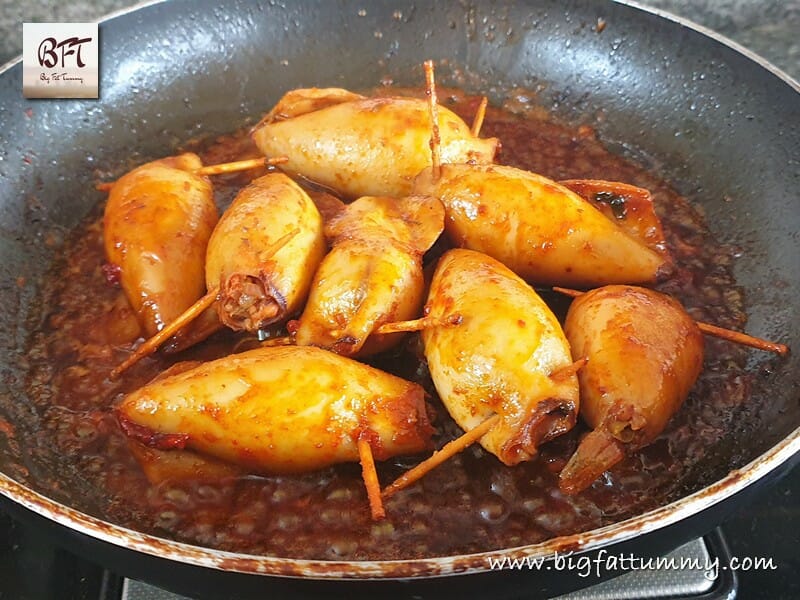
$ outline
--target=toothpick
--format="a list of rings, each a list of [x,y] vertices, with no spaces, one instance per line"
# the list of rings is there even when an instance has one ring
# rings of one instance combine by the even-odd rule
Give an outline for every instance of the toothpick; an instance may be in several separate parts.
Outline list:
[[[111,371],[110,378],[115,379],[143,358],[155,352],[160,345],[190,323],[217,300],[218,290],[214,289],[199,299],[178,317],[137,348],[135,352],[119,365]]]
[[[454,313],[443,317],[438,317],[428,316],[417,319],[384,324],[376,328],[374,333],[379,334],[384,334],[400,332],[411,332],[433,327],[444,327],[461,325],[463,318],[459,313]]]
[[[369,441],[365,435],[361,435],[358,439],[357,444],[362,471],[362,476],[367,493],[373,520],[380,520],[386,517],[382,501],[380,489],[380,484],[375,466],[372,450]]]
[[[488,99],[485,95],[481,100],[476,112],[471,129],[471,132],[474,137],[478,137],[483,123],[485,118],[485,115],[488,103]]]
[[[477,441],[492,429],[501,419],[500,414],[495,414],[464,434],[448,443],[440,450],[402,475],[383,490],[382,497],[385,499],[416,482],[429,472],[447,460],[465,449]]]
[[[275,165],[284,163],[288,161],[288,157],[283,156],[279,157],[250,159],[206,166],[190,171],[193,175],[206,176],[230,173],[271,165]],[[117,182],[100,182],[95,185],[95,189],[102,192],[109,192]]]
[[[205,166],[192,171],[195,175],[205,176],[230,173],[271,165],[282,164],[288,161],[288,157],[282,156],[282,157],[250,159],[214,165]]]
[[[441,172],[441,143],[439,126],[438,105],[434,75],[434,65],[432,60],[428,60],[424,62],[424,67],[426,78],[426,93],[429,99],[429,104],[431,124],[431,138],[429,143],[432,155],[432,172],[433,180],[436,181],[440,178]]]
[[[789,347],[784,344],[770,341],[740,332],[724,328],[708,323],[700,321],[695,321],[698,327],[703,333],[722,339],[761,350],[772,352],[782,356],[788,355]],[[577,297],[585,293],[577,290],[555,286],[552,289],[557,292],[573,297]]]

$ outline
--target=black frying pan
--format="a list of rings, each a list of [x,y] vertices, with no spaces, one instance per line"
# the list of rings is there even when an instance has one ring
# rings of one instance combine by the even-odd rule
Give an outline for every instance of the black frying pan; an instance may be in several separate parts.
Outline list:
[[[26,339],[38,323],[31,313],[39,282],[58,249],[42,243],[44,236],[73,229],[102,197],[92,191],[95,166],[116,169],[159,156],[191,136],[220,133],[265,110],[288,88],[316,85],[370,88],[388,73],[399,84],[418,84],[421,61],[446,58],[468,76],[460,79],[440,68],[437,79],[498,97],[513,86],[540,90],[540,102],[566,119],[593,124],[612,148],[655,162],[663,176],[705,209],[710,227],[720,239],[743,247],[736,274],[747,293],[750,332],[798,347],[800,215],[796,190],[800,179],[800,96],[798,86],[743,54],[688,27],[626,5],[602,1],[555,1],[448,3],[310,1],[286,4],[240,0],[224,4],[178,0],[146,7],[101,23],[101,99],[97,101],[24,101],[21,97],[21,67],[18,63],[0,76],[0,203],[0,295],[3,358],[0,403],[3,416],[28,435],[36,435],[36,417],[23,390]],[[355,595],[428,595],[489,593],[494,597],[565,591],[590,581],[546,572],[487,573],[486,554],[392,563],[317,562],[234,555],[174,543],[123,529],[82,514],[39,494],[40,483],[24,475],[25,450],[3,445],[0,487],[9,509],[42,524],[62,540],[121,572],[191,594],[216,595],[313,595],[334,590]],[[686,498],[645,515],[604,529],[514,550],[509,555],[549,556],[556,550],[595,552],[610,545],[645,556],[664,551],[714,527],[726,515],[796,463],[800,444],[797,353],[776,365],[771,357],[753,354],[751,368],[765,372],[752,391],[767,406],[746,424],[732,423],[730,439],[702,471]],[[607,24],[601,34],[594,29],[599,17]],[[15,284],[21,274],[28,284]]]

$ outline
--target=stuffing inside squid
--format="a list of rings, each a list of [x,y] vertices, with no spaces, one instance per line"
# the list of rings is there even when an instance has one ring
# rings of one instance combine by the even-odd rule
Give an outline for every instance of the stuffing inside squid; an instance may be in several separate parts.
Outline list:
[[[241,190],[212,233],[206,258],[206,282],[209,290],[218,290],[216,307],[221,321],[231,329],[254,332],[276,322],[284,320],[300,310],[307,297],[313,275],[325,252],[322,218],[311,198],[293,181],[281,173],[273,173],[257,179]]]
[[[280,167],[290,174],[297,174],[326,186],[350,198],[365,196],[381,196],[402,197],[410,194],[414,177],[430,163],[431,119],[427,100],[402,97],[363,97],[341,89],[326,89],[294,90],[282,98],[251,133],[255,143],[266,156],[285,155],[290,159]],[[498,143],[494,138],[482,139],[473,134],[463,120],[450,110],[440,106],[438,120],[440,135],[441,161],[447,163],[492,163]]]
[[[431,169],[425,169],[415,180],[414,193],[436,196],[446,208],[446,231],[453,244],[485,253],[500,261],[526,280],[538,284],[590,287],[612,283],[639,283],[655,281],[670,272],[671,262],[666,254],[626,230],[576,193],[566,187],[539,175],[511,167],[496,165],[442,164],[437,178]]]
[[[272,324],[285,321],[300,310],[307,297],[313,276],[326,251],[321,215],[308,194],[283,173],[272,173],[256,179],[240,191],[211,234],[205,255],[205,279],[208,292],[155,336],[149,339],[111,373],[115,377],[154,350],[176,331],[181,331],[213,305],[221,323],[236,331],[256,332]]]
[[[675,299],[652,290],[635,286],[613,285],[592,290],[575,298],[568,311],[564,329],[575,355],[586,357],[587,363],[579,372],[582,418],[593,430],[582,439],[577,450],[561,473],[559,485],[563,492],[574,494],[586,488],[627,454],[649,444],[660,434],[687,397],[702,369],[704,350],[703,336],[699,327]]]
[[[206,248],[218,218],[211,184],[207,178],[193,173],[203,165],[197,155],[188,153],[147,163],[132,170],[112,185],[104,215],[104,241],[107,260],[118,268],[120,284],[146,335],[151,337],[180,315],[205,293],[204,269]]]
[[[375,333],[376,328],[383,324],[416,318],[421,310],[425,295],[422,256],[441,234],[444,226],[444,209],[436,198],[413,196],[400,199],[381,197],[361,197],[326,222],[325,232],[333,248],[322,262],[314,278],[308,302],[299,320],[293,324],[295,342],[300,345],[314,345],[324,347],[347,356],[364,356],[385,350],[400,341],[402,333]]]
[[[458,313],[457,325],[430,325],[421,330],[425,355],[433,382],[443,403],[457,424],[464,430],[471,430],[495,414],[501,417],[497,424],[479,440],[481,445],[508,466],[532,459],[537,453],[539,445],[570,430],[576,423],[579,404],[578,383],[574,371],[568,370],[573,363],[568,342],[556,318],[538,294],[519,277],[495,259],[472,250],[452,249],[442,256],[435,271],[426,306],[427,317],[433,324],[437,321],[447,322],[450,315]]]
[[[148,447],[165,450],[187,448],[256,472],[275,474],[304,472],[323,468],[338,463],[360,461],[359,442],[366,442],[377,460],[430,450],[432,431],[427,415],[423,389],[418,385],[355,361],[315,347],[288,346],[263,348],[229,356],[157,380],[126,396],[116,408],[118,419],[127,436]]]

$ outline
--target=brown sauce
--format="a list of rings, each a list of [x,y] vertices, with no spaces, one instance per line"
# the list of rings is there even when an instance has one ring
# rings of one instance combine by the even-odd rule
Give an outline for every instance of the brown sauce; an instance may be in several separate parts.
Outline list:
[[[606,525],[643,512],[681,496],[696,483],[693,470],[720,439],[748,396],[749,376],[744,367],[746,351],[727,343],[708,339],[704,372],[682,409],[654,444],[624,461],[580,495],[571,498],[558,492],[557,475],[576,445],[583,426],[543,447],[539,459],[509,469],[476,445],[429,474],[421,482],[388,500],[386,521],[372,522],[358,465],[345,465],[301,476],[250,476],[218,481],[148,484],[110,410],[122,395],[141,386],[177,360],[209,359],[229,354],[243,339],[225,331],[176,357],[160,355],[144,361],[118,381],[110,382],[107,375],[127,354],[113,343],[121,321],[111,308],[121,292],[105,268],[99,211],[70,239],[45,288],[45,324],[32,338],[27,386],[39,417],[40,431],[28,442],[31,464],[46,492],[69,499],[71,505],[121,525],[172,539],[236,552],[316,559],[394,559],[466,553],[529,544]],[[589,128],[572,128],[548,119],[541,110],[513,111],[493,108],[488,114],[481,134],[500,137],[502,149],[498,162],[524,168],[554,179],[597,178],[628,182],[651,190],[678,272],[658,288],[679,298],[694,317],[736,329],[744,324],[743,299],[732,276],[733,250],[714,241],[698,212],[657,176],[607,151]],[[411,336],[403,347],[373,361],[377,366],[422,383],[431,394],[430,403],[436,413],[437,447],[460,433],[437,399],[420,354],[418,337]],[[241,133],[190,146],[208,165],[258,154]],[[217,178],[214,182],[218,203],[223,208],[254,173]],[[419,456],[391,460],[377,467],[384,485],[419,460]],[[441,94],[440,100],[470,121],[478,98]],[[553,295],[544,296],[562,312],[566,301]]]

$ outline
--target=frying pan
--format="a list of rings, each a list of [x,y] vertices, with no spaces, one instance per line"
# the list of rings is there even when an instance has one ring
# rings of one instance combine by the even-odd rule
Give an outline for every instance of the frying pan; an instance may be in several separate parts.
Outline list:
[[[307,86],[373,87],[387,74],[399,85],[417,85],[423,59],[448,59],[451,69],[439,68],[437,79],[500,99],[513,86],[537,91],[539,102],[567,120],[592,124],[611,149],[657,166],[661,175],[702,207],[715,236],[742,249],[735,274],[747,294],[748,332],[798,347],[800,223],[800,86],[766,64],[685,24],[629,5],[597,0],[419,3],[401,0],[276,2],[239,0],[220,5],[211,1],[176,0],[143,7],[101,22],[101,100],[22,101],[20,63],[12,64],[0,77],[0,234],[1,412],[22,437],[37,435],[37,415],[24,390],[26,342],[38,323],[36,299],[41,280],[58,250],[58,242],[102,199],[92,191],[97,166],[113,170],[160,156],[192,136],[223,133],[268,109],[286,89]],[[27,472],[25,450],[3,442],[0,485],[6,509],[40,525],[61,542],[122,573],[191,595],[313,597],[320,593],[427,597],[463,594],[505,597],[564,592],[592,581],[552,571],[490,572],[487,556],[551,556],[556,552],[633,552],[642,557],[664,552],[709,529],[799,462],[800,414],[797,353],[782,362],[753,352],[749,368],[760,373],[752,389],[753,398],[767,399],[742,422],[732,423],[729,435],[688,486],[684,499],[603,529],[500,552],[396,562],[307,561],[233,554],[177,543],[128,530],[75,510]],[[598,33],[598,18],[607,25]]]

